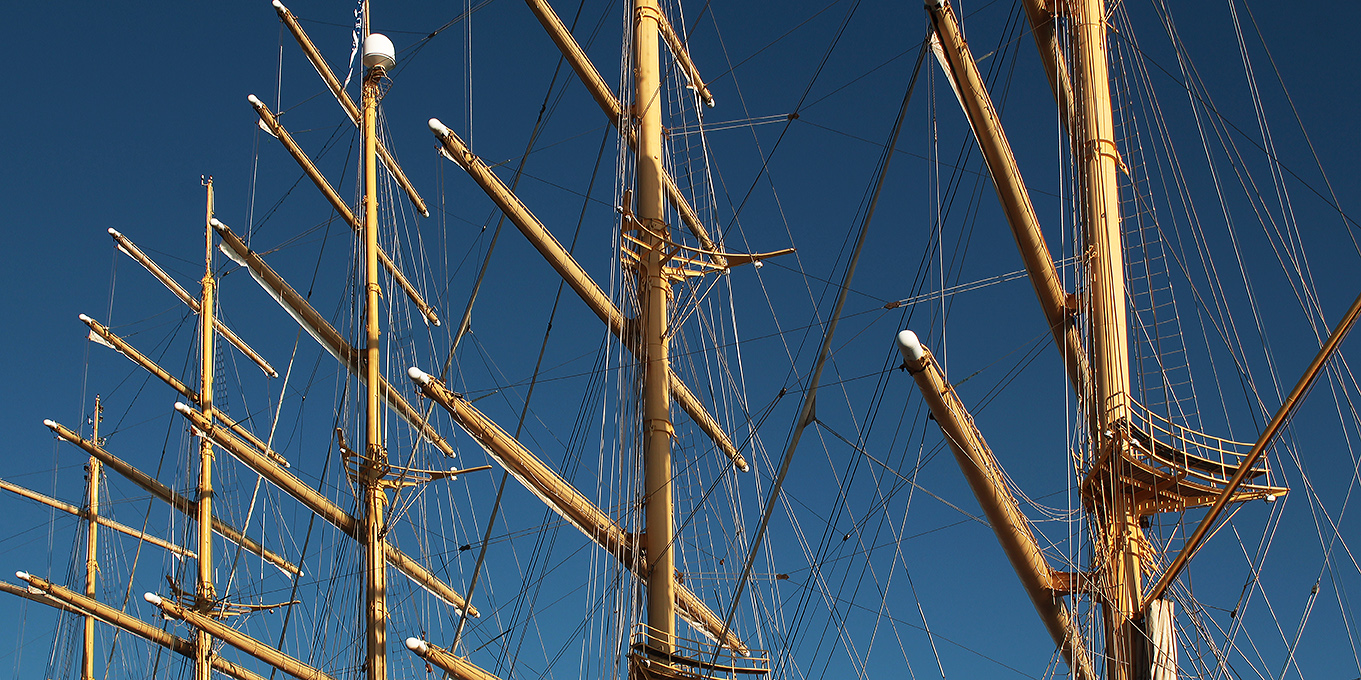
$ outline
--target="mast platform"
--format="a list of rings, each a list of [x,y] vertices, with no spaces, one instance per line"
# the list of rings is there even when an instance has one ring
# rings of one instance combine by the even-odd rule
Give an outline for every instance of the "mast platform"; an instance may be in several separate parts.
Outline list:
[[[744,655],[738,655],[723,646],[715,656],[713,644],[672,636],[673,650],[669,653],[647,643],[657,635],[650,626],[641,623],[634,626],[629,656],[629,680],[710,680],[714,678],[733,678],[739,676],[765,676],[770,670],[768,653],[764,650],[751,649]]]
[[[1223,491],[1253,447],[1253,443],[1235,441],[1203,433],[1174,423],[1131,399],[1129,403],[1129,419],[1117,422],[1111,430],[1102,434],[1107,441],[1102,454],[1086,473],[1083,484],[1085,496],[1111,479],[1110,452],[1117,449],[1123,452],[1119,473],[1120,487],[1133,490],[1139,514],[1148,515],[1210,506]],[[1287,494],[1288,487],[1274,485],[1266,457],[1260,457],[1248,472],[1246,480],[1231,497],[1230,503],[1264,499],[1270,501]],[[1112,446],[1116,439],[1124,440],[1129,445],[1121,447]]]

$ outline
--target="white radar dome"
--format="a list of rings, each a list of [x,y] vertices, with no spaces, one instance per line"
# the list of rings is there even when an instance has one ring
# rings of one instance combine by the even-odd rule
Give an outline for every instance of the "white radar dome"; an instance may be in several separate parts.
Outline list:
[[[380,67],[386,70],[395,65],[395,51],[392,41],[385,36],[377,33],[372,33],[365,39],[363,63],[366,67]]]

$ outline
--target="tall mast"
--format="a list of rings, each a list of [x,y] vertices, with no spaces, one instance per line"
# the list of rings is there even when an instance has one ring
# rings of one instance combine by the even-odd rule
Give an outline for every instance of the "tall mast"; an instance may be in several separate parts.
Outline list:
[[[1126,331],[1126,300],[1117,171],[1119,157],[1115,141],[1107,60],[1104,0],[1082,0],[1075,4],[1075,42],[1079,93],[1080,148],[1074,151],[1080,162],[1084,224],[1091,297],[1089,311],[1094,380],[1094,400],[1088,405],[1093,464],[1106,466],[1087,498],[1100,525],[1098,550],[1104,558],[1100,580],[1108,679],[1127,680],[1143,676],[1136,667],[1143,636],[1138,625],[1142,580],[1140,553],[1144,541],[1131,489],[1122,481],[1130,452],[1127,438],[1107,435],[1122,430],[1130,415],[1130,388],[1128,346]]]
[[[215,418],[213,401],[215,354],[214,348],[215,282],[213,271],[213,230],[214,198],[212,178],[208,177],[203,182],[206,189],[205,246],[205,273],[203,278],[199,320],[201,350],[199,404],[210,430]],[[212,507],[213,495],[212,466],[214,450],[209,431],[202,431],[199,438],[198,527],[198,574],[195,610],[207,614],[213,609],[216,599],[213,576],[212,527]],[[211,680],[212,637],[206,631],[198,630],[195,635],[195,680]]]
[[[645,249],[637,270],[645,363],[643,393],[645,522],[646,526],[647,621],[651,629],[650,645],[665,655],[673,652],[675,632],[675,593],[674,574],[671,438],[674,430],[670,418],[670,369],[668,353],[668,302],[672,292],[664,269],[669,231],[664,219],[664,198],[661,178],[663,149],[659,58],[660,12],[656,0],[635,0],[635,91],[634,106],[639,125],[636,161],[637,213]]]
[[[100,482],[102,470],[102,462],[91,455],[87,468],[87,495],[89,503],[88,520],[85,595],[93,600],[96,594],[97,560],[97,536]],[[94,680],[94,636],[95,618],[87,614],[84,619],[82,670],[82,680]],[[93,440],[98,445],[100,423],[102,419],[102,405],[100,397],[96,394],[93,422]]]
[[[365,317],[366,339],[364,358],[366,408],[365,429],[366,444],[364,460],[360,467],[364,510],[362,539],[365,550],[365,605],[367,677],[371,680],[386,680],[386,551],[384,527],[384,507],[388,500],[382,481],[388,470],[387,453],[384,444],[381,417],[379,299],[378,256],[377,161],[376,122],[380,85],[385,72],[394,63],[392,43],[380,34],[370,34],[365,38],[364,64],[369,67],[362,88],[362,126],[364,137],[364,213]],[[368,23],[367,2],[363,20]]]

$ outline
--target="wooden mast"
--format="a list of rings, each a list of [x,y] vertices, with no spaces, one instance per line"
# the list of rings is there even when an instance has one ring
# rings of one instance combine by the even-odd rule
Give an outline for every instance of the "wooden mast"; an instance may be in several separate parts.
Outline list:
[[[663,217],[665,206],[661,179],[663,150],[659,56],[660,11],[656,0],[636,0],[634,24],[635,113],[639,126],[636,160],[637,218],[646,233],[641,234],[645,249],[637,269],[644,352],[643,412],[645,519],[646,526],[647,620],[651,632],[649,644],[664,655],[674,651],[675,626],[674,557],[672,538],[674,533],[671,476],[671,438],[674,430],[670,418],[670,369],[668,353],[668,304],[671,292],[665,269],[668,228]]]
[[[384,512],[387,497],[382,481],[388,469],[387,454],[383,440],[380,377],[379,329],[378,226],[376,161],[377,113],[380,85],[386,69],[392,64],[391,45],[385,37],[368,34],[368,8],[365,2],[363,19],[365,27],[364,64],[369,67],[363,82],[361,103],[364,140],[364,221],[365,317],[366,339],[363,364],[366,380],[365,455],[360,471],[364,510],[362,540],[365,550],[365,606],[367,679],[386,680],[386,574]],[[384,43],[388,49],[376,58],[370,43]]]
[[[1094,398],[1088,408],[1093,461],[1105,461],[1104,484],[1092,485],[1087,500],[1099,523],[1101,572],[1097,586],[1102,604],[1108,679],[1123,680],[1143,677],[1138,661],[1143,636],[1139,626],[1142,583],[1141,552],[1144,540],[1132,491],[1122,480],[1129,452],[1127,439],[1116,434],[1130,419],[1130,390],[1128,343],[1126,333],[1126,299],[1117,170],[1119,155],[1115,142],[1106,48],[1105,0],[1082,0],[1074,4],[1073,38],[1079,94],[1077,139],[1081,146],[1073,152],[1079,163],[1090,294],[1088,313],[1092,339]]]
[[[212,177],[204,179],[206,190],[205,245],[205,269],[200,306],[200,372],[199,405],[209,427],[208,431],[200,431],[199,441],[198,522],[198,575],[195,610],[208,615],[214,607],[216,598],[213,576],[212,513],[213,490],[212,471],[214,449],[210,433],[214,423],[214,403],[215,331],[213,321],[215,317],[215,280],[213,272],[213,230],[211,226],[214,210],[214,199]],[[211,680],[212,636],[200,628],[195,635],[195,680]]]
[[[87,550],[85,592],[86,597],[92,599],[96,598],[97,556],[97,530],[99,522],[99,495],[102,470],[102,463],[92,455],[87,466],[88,527],[87,534]],[[95,616],[88,614],[84,618],[82,670],[82,680],[94,680],[94,632]],[[103,409],[100,397],[96,395],[94,412],[92,437],[95,442],[99,443],[99,430]]]

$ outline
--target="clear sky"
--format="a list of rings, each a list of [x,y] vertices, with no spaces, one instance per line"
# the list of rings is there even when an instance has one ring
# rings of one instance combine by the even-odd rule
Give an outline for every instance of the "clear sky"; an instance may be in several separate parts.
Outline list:
[[[259,131],[247,94],[266,101],[347,198],[353,197],[358,148],[352,129],[267,3],[23,3],[9,8],[10,23],[0,205],[9,263],[3,270],[6,350],[0,393],[5,478],[79,504],[83,458],[40,424],[47,417],[79,428],[97,393],[109,400],[110,450],[189,490],[174,396],[106,349],[86,342],[81,312],[106,322],[180,376],[194,378],[185,310],[108,240],[110,226],[127,234],[193,292],[202,273],[203,174],[215,176],[218,218],[242,234],[329,318],[348,329],[346,264],[350,235],[275,140]],[[942,359],[1012,479],[1057,520],[1076,509],[1066,448],[1076,413],[1029,286],[1021,278],[887,312],[883,304],[1019,271],[1021,264],[950,89],[928,57],[905,123],[819,401],[820,424],[804,435],[771,536],[773,547],[757,590],[779,602],[779,625],[802,632],[788,647],[787,677],[1043,677],[1053,648],[985,526],[969,493],[905,374],[893,372],[892,334],[909,322]],[[1304,262],[1262,233],[1298,230],[1323,316],[1330,327],[1360,290],[1359,110],[1356,3],[1168,3],[1188,63],[1172,52],[1156,2],[1129,3],[1117,64],[1158,90],[1156,109],[1133,97],[1144,163],[1151,168],[1171,141],[1205,242],[1238,249],[1201,250],[1171,174],[1148,180],[1179,258],[1165,263],[1172,285],[1194,284],[1176,303],[1191,356],[1206,431],[1250,441],[1319,346],[1280,260]],[[734,252],[798,248],[798,254],[731,274],[701,316],[732,326],[710,332],[739,343],[746,415],[761,422],[753,472],[728,481],[749,531],[770,488],[821,333],[811,323],[828,314],[853,230],[928,23],[918,3],[799,2],[685,5],[692,54],[717,95],[705,141],[673,121],[672,148],[712,156],[713,201],[702,202]],[[425,221],[397,208],[404,258],[447,322],[441,329],[405,328],[418,348],[390,358],[395,382],[408,362],[437,371],[496,222],[489,202],[458,167],[437,155],[425,121],[438,116],[509,182],[545,100],[545,123],[518,192],[564,244],[584,214],[577,259],[609,288],[618,148],[594,105],[522,2],[489,0],[464,22],[458,4],[375,5],[374,29],[389,34],[400,54],[384,106],[390,145],[436,213]],[[1361,587],[1356,528],[1344,508],[1356,481],[1354,378],[1346,388],[1321,384],[1300,415],[1296,457],[1272,462],[1294,489],[1278,515],[1260,503],[1245,509],[1191,573],[1218,644],[1243,591],[1252,617],[1234,637],[1237,675],[1361,677],[1358,621],[1347,598]],[[1067,180],[1059,171],[1063,139],[1023,16],[1012,2],[969,0],[960,9],[1056,256],[1072,257]],[[599,433],[618,385],[617,349],[600,354],[605,331],[568,291],[561,301],[526,437],[558,470],[584,458],[577,484],[610,498],[619,457]],[[452,383],[513,431],[553,303],[558,278],[507,224]],[[545,669],[605,586],[600,554],[565,529],[549,558],[572,566],[543,576],[570,596],[543,593],[516,678],[608,671],[576,645]],[[75,522],[8,495],[0,497],[0,574],[23,570],[79,585]],[[285,416],[276,437],[306,479],[322,477],[334,404],[345,385],[303,335],[285,410],[307,398],[308,416]],[[19,678],[68,677],[72,632],[39,607],[7,596],[0,624],[0,673]],[[437,547],[454,587],[464,589],[481,534],[499,475],[483,473],[428,492],[411,510],[450,522]],[[293,352],[297,326],[223,257],[223,317],[282,369]],[[494,666],[532,548],[503,539],[489,550],[488,611],[466,640],[475,662]],[[352,4],[297,1],[289,5],[342,78],[348,58]],[[609,84],[619,87],[622,12],[613,3],[587,2],[576,29]],[[109,481],[120,520],[184,538],[187,528],[121,479]],[[244,384],[230,407],[268,422],[281,382],[263,383],[239,355],[226,363]],[[1286,194],[1273,183],[1230,12],[1236,10]],[[317,528],[313,573],[352,570],[356,553],[332,530]],[[267,490],[268,521],[289,527],[266,539],[297,550],[304,541],[306,516]],[[174,561],[144,554],[130,610],[151,621],[142,590],[165,592]],[[333,638],[290,633],[291,652],[340,669],[349,657]],[[512,487],[500,537],[545,523],[533,495]],[[447,644],[450,617],[425,602],[399,628]],[[725,546],[724,581],[694,567],[691,582],[716,606],[730,598],[734,553]],[[308,618],[353,621],[354,584],[318,595],[337,606],[310,605]],[[1211,257],[1239,326],[1216,326],[1215,296],[1202,272]],[[1039,523],[1056,556],[1082,552],[1061,521]],[[729,379],[697,360],[684,368],[708,398]],[[225,494],[249,502],[255,480],[245,471],[225,474]],[[255,615],[248,629],[276,641],[282,616]],[[824,574],[819,583],[786,513],[793,513]],[[486,456],[463,436],[457,465],[482,465]],[[327,493],[352,503],[333,458]],[[745,434],[742,406],[723,401],[724,421]],[[121,641],[120,662],[149,659],[140,643]],[[117,548],[118,577],[136,547],[103,533]],[[277,603],[289,594],[271,586],[242,595]],[[1244,366],[1229,360],[1220,334],[1236,336]],[[1295,666],[1286,667],[1286,647],[1304,620]],[[162,661],[157,676],[179,677],[179,662]],[[1183,66],[1200,83],[1191,95],[1182,84]],[[558,2],[555,8],[569,24],[578,8]],[[597,574],[575,592],[576,569]],[[601,149],[600,175],[582,206]],[[1223,159],[1237,154],[1251,178]],[[1265,596],[1251,586],[1256,563]],[[836,437],[861,442],[862,456]]]

